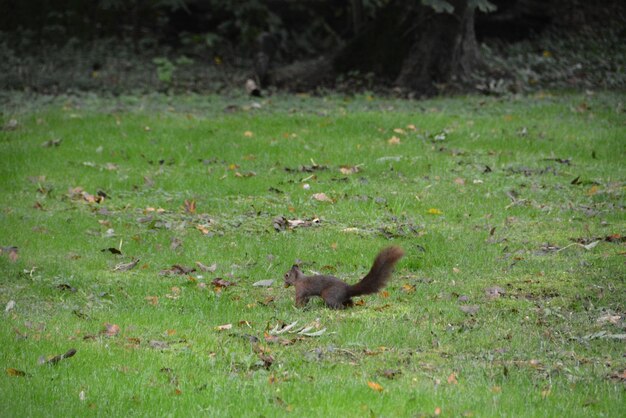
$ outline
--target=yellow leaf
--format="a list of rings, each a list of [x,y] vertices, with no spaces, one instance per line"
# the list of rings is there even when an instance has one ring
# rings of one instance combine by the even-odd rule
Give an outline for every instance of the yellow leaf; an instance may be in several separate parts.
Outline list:
[[[440,215],[444,213],[440,210],[436,208],[431,208],[426,212],[429,214],[436,215]]]
[[[410,293],[415,291],[415,286],[413,285],[408,284],[404,284],[403,286],[402,284],[402,290],[407,293]]]
[[[377,383],[372,381],[368,381],[367,383],[369,387],[373,390],[380,392],[382,392],[384,389],[381,385]]]
[[[244,134],[245,137],[253,137],[254,135],[252,131],[245,131]]]

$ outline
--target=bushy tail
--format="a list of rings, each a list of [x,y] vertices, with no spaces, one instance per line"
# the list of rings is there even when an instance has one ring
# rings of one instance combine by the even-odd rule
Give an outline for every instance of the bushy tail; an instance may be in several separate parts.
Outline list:
[[[392,246],[384,249],[378,254],[368,274],[358,283],[348,287],[348,297],[370,294],[375,293],[384,287],[392,272],[397,261],[404,256],[404,252],[400,247]]]

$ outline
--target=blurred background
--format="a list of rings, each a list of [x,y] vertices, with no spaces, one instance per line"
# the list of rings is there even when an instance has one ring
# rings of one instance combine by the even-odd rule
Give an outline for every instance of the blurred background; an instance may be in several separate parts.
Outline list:
[[[0,89],[56,94],[77,91],[109,92],[115,94],[153,91],[214,93],[223,94],[245,90],[246,80],[253,80],[256,94],[269,94],[277,89],[292,91],[325,91],[390,93],[410,97],[477,91],[488,94],[524,93],[545,89],[623,89],[626,85],[626,1],[608,0],[598,3],[573,0],[243,0],[0,0]]]

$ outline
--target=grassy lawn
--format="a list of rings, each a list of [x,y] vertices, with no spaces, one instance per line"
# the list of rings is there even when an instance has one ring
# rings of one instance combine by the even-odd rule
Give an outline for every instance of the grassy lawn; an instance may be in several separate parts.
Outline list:
[[[621,95],[599,92],[594,95],[543,95],[513,99],[478,97],[407,102],[360,96],[356,98],[275,97],[252,104],[247,98],[180,97],[25,99],[5,100],[0,139],[0,305],[5,309],[0,327],[0,416],[281,416],[623,416],[626,365],[625,200],[626,123]],[[353,283],[365,274],[381,247],[399,244],[406,252],[385,292],[362,298],[352,310],[329,311],[318,297],[305,309],[294,308],[293,288],[282,288],[282,275],[297,261],[305,272],[331,274]],[[252,286],[261,280],[275,280],[272,286]],[[75,348],[74,357],[52,359]]]

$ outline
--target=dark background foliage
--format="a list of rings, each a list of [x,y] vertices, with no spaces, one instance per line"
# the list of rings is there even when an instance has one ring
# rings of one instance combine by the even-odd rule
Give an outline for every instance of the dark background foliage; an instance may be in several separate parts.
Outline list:
[[[272,35],[273,65],[278,66],[328,54],[346,44],[368,26],[392,0],[244,0],[232,1],[210,0],[0,0],[0,53],[3,58],[1,65],[0,88],[56,92],[69,89],[122,91],[148,88],[217,91],[241,84],[251,73],[261,34],[268,33]],[[624,45],[626,41],[626,7],[621,0],[610,0],[598,5],[576,0],[493,0],[476,2],[490,7],[478,7],[475,18],[475,32],[488,68],[477,73],[476,86],[482,91],[498,92],[548,87],[575,87],[624,88]],[[347,69],[332,88],[374,89],[388,85],[372,76]],[[443,0],[424,1],[436,9],[447,2]]]

